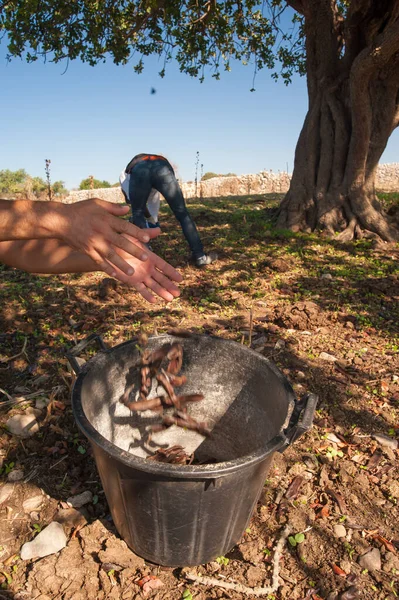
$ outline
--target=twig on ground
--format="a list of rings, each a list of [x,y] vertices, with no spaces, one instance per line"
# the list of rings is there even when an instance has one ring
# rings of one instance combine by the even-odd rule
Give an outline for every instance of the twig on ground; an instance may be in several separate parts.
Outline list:
[[[17,354],[8,358],[0,359],[0,363],[6,363],[19,357],[24,354],[26,358],[28,358],[25,351],[26,350],[27,340],[28,340],[27,336],[25,336],[23,346],[21,351]]]
[[[273,560],[272,586],[251,588],[242,584],[221,581],[217,578],[198,575],[191,573],[184,573],[186,579],[193,582],[214,587],[216,586],[223,589],[232,590],[241,593],[257,597],[261,597],[276,592],[280,586],[279,577],[281,555],[286,541],[291,532],[291,526],[287,525],[284,529],[276,545]]]
[[[0,388],[0,392],[5,395],[8,399],[8,402],[14,403],[14,398],[4,390],[5,389]]]

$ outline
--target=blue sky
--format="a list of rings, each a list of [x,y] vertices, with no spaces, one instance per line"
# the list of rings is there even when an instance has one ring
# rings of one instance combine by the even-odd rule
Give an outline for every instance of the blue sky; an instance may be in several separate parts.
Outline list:
[[[0,170],[24,168],[30,175],[45,178],[44,165],[46,157],[51,159],[51,179],[64,181],[68,189],[77,188],[81,180],[91,175],[115,184],[122,169],[137,152],[151,152],[163,154],[178,167],[179,176],[185,181],[194,179],[196,154],[199,150],[203,170],[221,173],[233,172],[238,174],[255,173],[265,169],[292,171],[295,146],[307,108],[306,81],[296,76],[291,86],[273,82],[267,69],[258,73],[255,83],[256,92],[251,92],[253,69],[234,62],[230,73],[223,72],[220,81],[215,81],[209,73],[204,83],[180,73],[176,65],[170,63],[164,80],[157,75],[162,66],[155,58],[148,58],[142,75],[135,75],[132,66],[119,67],[110,62],[93,67],[77,62],[57,64],[38,62],[29,65],[18,59],[6,62],[6,47],[3,41],[0,45],[1,118]],[[392,136],[381,162],[397,162],[399,154],[399,136],[397,130]],[[149,93],[153,86],[157,94]]]

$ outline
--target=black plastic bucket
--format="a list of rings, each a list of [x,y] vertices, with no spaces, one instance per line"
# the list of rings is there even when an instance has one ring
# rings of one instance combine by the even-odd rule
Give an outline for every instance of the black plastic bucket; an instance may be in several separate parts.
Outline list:
[[[189,413],[199,421],[206,421],[212,430],[210,438],[173,426],[166,431],[154,434],[148,442],[148,428],[162,418],[152,411],[132,414],[120,401],[121,396],[137,375],[140,359],[135,340],[105,350],[101,338],[92,336],[69,352],[68,358],[78,375],[72,394],[73,411],[78,426],[90,441],[99,473],[114,522],[120,534],[135,553],[154,563],[167,566],[191,566],[205,563],[228,552],[238,541],[246,528],[262,489],[274,452],[282,451],[311,426],[317,399],[312,393],[297,403],[289,382],[269,360],[242,345],[215,337],[194,335],[190,337],[158,336],[148,339],[151,350],[176,339],[183,347],[183,369],[188,382],[178,391],[183,394],[202,393],[205,400],[190,406]],[[202,464],[176,465],[146,460],[158,447],[180,444]],[[76,358],[86,345],[96,339],[103,349],[80,370]]]

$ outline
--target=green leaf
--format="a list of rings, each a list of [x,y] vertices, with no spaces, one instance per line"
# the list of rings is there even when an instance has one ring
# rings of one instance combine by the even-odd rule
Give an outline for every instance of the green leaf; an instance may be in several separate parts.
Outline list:
[[[92,502],[94,506],[95,505],[97,504],[99,499],[98,496],[99,495],[94,495],[93,498]]]
[[[295,547],[297,544],[297,543],[294,537],[289,535],[288,540],[291,546]]]
[[[79,445],[77,449],[78,452],[83,455],[86,453],[86,449],[83,446]]]
[[[297,544],[298,544],[302,543],[305,539],[305,535],[302,533],[297,533],[295,536],[295,540]]]
[[[193,597],[191,591],[188,589],[187,589],[183,592],[182,597],[183,599],[188,600],[192,600]]]

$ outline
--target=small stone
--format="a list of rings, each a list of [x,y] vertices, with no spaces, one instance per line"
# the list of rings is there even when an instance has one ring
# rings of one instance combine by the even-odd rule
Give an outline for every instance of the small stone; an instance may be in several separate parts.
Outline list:
[[[264,577],[264,571],[262,568],[255,566],[251,566],[247,569],[246,574],[246,583],[251,587],[255,587],[255,586],[260,584],[262,581]]]
[[[398,447],[398,440],[394,438],[387,436],[383,434],[375,434],[371,436],[381,445],[381,446],[389,448],[395,451]]]
[[[23,479],[24,475],[24,471],[20,469],[14,469],[8,474],[8,478],[6,479],[10,482],[15,482],[20,481]]]
[[[286,344],[284,340],[280,339],[278,339],[274,347],[275,350],[280,350],[284,348]]]
[[[398,382],[399,380],[399,376],[394,374],[393,376],[392,374],[392,381],[394,382]]]
[[[35,402],[35,405],[36,409],[41,410],[47,407],[48,403],[49,403],[49,399],[42,398],[38,398]]]
[[[316,329],[317,332],[322,334],[323,335],[329,335],[330,333],[330,331],[328,327],[322,326]]]
[[[266,343],[266,337],[262,335],[263,336],[261,336],[257,338],[252,341],[252,347],[257,348],[255,347],[264,346]]]
[[[353,322],[351,321],[346,321],[345,323],[345,327],[349,329],[352,329],[352,331],[355,327]]]
[[[330,362],[336,362],[337,360],[338,359],[334,356],[330,354],[325,352],[321,352],[319,356],[320,359],[323,360]]]
[[[325,273],[321,275],[321,279],[330,280],[334,279],[333,278],[333,276],[329,273]]]
[[[305,373],[301,371],[297,371],[296,373],[296,377],[299,379],[305,379],[306,377]]]
[[[398,499],[399,497],[399,482],[395,480],[394,480],[387,483],[387,487],[391,496],[394,498]]]
[[[42,411],[38,409],[31,406],[30,405],[27,409],[26,407],[25,414],[28,415],[35,415],[33,416],[38,417],[40,416]]]
[[[358,558],[358,562],[361,567],[371,572],[377,570],[381,570],[381,556],[380,552],[377,548],[373,548]]]
[[[75,528],[80,528],[84,526],[87,522],[88,512],[87,514],[84,508],[80,511],[74,508],[67,508],[65,509],[59,509],[55,517],[54,516],[55,520],[63,525],[64,531],[68,534]]]
[[[34,558],[44,557],[55,553],[61,550],[66,546],[67,538],[61,524],[56,522],[53,522],[40,532],[32,541],[27,543],[22,546],[20,555],[22,560],[28,560]]]
[[[69,505],[74,508],[79,508],[87,504],[92,502],[93,498],[92,492],[88,490],[78,495],[68,498],[67,501],[68,505]]]
[[[336,524],[333,529],[335,537],[338,538],[345,538],[346,536],[346,530],[344,526],[340,524]]]
[[[351,573],[352,567],[351,561],[347,559],[343,559],[340,563],[340,566],[344,572],[348,575]]]
[[[29,513],[36,510],[40,507],[43,502],[43,496],[41,495],[36,495],[24,501],[22,505],[24,512]]]
[[[351,586],[346,590],[339,596],[339,600],[356,600],[360,598],[359,591],[358,587],[353,585],[354,586]]]
[[[12,417],[6,422],[6,426],[9,432],[20,437],[25,438],[29,437],[33,435],[39,431],[39,427],[38,423],[34,414],[19,414]]]
[[[394,569],[397,573],[399,570],[399,558],[395,554],[391,552],[387,552],[385,558],[384,564],[383,567],[383,571],[389,573],[393,571]]]
[[[8,500],[12,494],[14,490],[14,485],[12,485],[8,483],[6,483],[0,487],[0,505]]]

